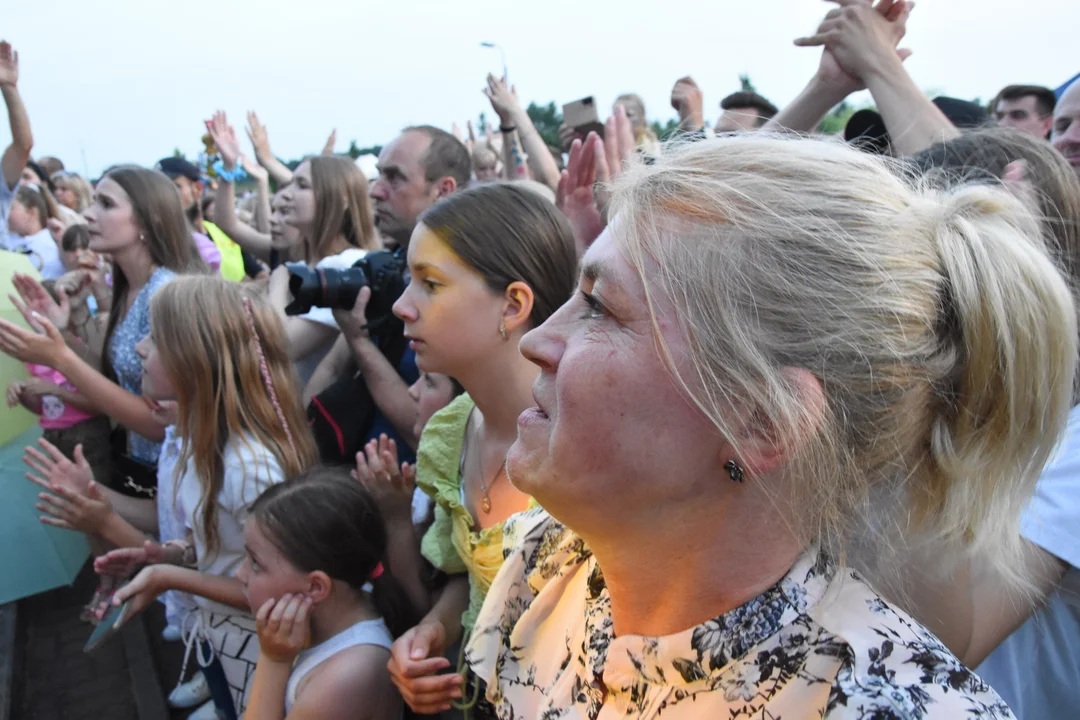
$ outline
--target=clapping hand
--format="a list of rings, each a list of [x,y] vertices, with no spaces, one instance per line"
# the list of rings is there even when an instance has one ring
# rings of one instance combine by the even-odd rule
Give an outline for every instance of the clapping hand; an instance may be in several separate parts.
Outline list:
[[[9,294],[9,299],[21,313],[31,327],[40,333],[44,330],[33,313],[49,319],[56,327],[67,328],[70,321],[70,304],[66,289],[62,286],[57,288],[58,304],[37,280],[27,275],[16,273],[11,280],[20,298]]]
[[[93,470],[85,458],[81,444],[76,446],[74,452],[74,462],[65,457],[55,446],[43,439],[39,439],[38,443],[45,452],[40,451],[32,446],[27,446],[24,451],[23,462],[39,474],[27,473],[26,478],[46,490],[52,490],[57,487],[62,487],[81,494],[87,493],[90,485],[94,480]]]
[[[562,171],[556,194],[557,207],[568,217],[573,229],[579,258],[607,226],[598,196],[597,183],[604,184],[611,180],[603,140],[594,132],[590,132],[584,144],[578,139],[573,140],[566,169]]]
[[[864,89],[866,75],[882,68],[883,62],[904,61],[913,53],[907,49],[895,49],[906,33],[906,24],[915,3],[898,0],[878,0],[877,5],[871,6],[870,0],[828,0],[839,5],[828,13],[814,35],[796,39],[795,44],[801,47],[824,46],[818,77],[826,83],[841,87],[848,93]]]
[[[372,439],[356,457],[356,477],[374,497],[387,518],[400,518],[411,519],[411,506],[415,485],[415,466],[408,463],[399,463],[396,442],[383,433],[377,441]]]
[[[156,564],[166,562],[164,547],[159,543],[147,539],[142,547],[118,548],[96,558],[94,562],[94,569],[97,574],[126,578],[132,575],[136,568],[142,565]]]
[[[39,519],[42,523],[70,530],[75,530],[90,534],[99,534],[112,512],[112,506],[102,490],[95,482],[91,481],[87,487],[85,493],[79,493],[67,487],[57,485],[50,487],[51,493],[39,493],[36,509],[44,514]]]
[[[234,129],[228,122],[225,112],[219,110],[215,112],[212,119],[206,122],[206,126],[220,155],[226,171],[233,171],[240,155],[240,147]]]
[[[261,124],[255,112],[250,110],[248,113],[248,121],[247,134],[255,150],[256,157],[260,159],[272,157],[267,130],[265,126]]]

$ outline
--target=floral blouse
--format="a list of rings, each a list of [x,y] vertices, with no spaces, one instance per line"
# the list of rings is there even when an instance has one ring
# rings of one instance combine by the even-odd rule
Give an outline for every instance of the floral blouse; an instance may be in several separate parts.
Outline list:
[[[466,653],[473,672],[487,683],[487,697],[500,720],[612,719],[619,718],[678,720],[709,718],[769,720],[848,718],[854,720],[1012,718],[1011,712],[993,690],[957,660],[931,633],[875,594],[853,571],[835,566],[813,551],[805,553],[779,583],[744,605],[696,627],[666,637],[613,636],[610,600],[600,568],[581,539],[539,509],[511,517],[505,528],[509,554],[485,601]]]

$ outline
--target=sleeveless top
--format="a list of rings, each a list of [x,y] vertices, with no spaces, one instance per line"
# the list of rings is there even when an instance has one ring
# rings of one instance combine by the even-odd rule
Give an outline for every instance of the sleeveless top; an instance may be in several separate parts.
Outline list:
[[[342,651],[360,645],[375,645],[389,650],[393,642],[393,638],[383,619],[360,621],[320,644],[301,652],[298,657],[288,680],[286,695],[286,715],[290,712],[295,702],[298,688],[303,679],[320,664]]]

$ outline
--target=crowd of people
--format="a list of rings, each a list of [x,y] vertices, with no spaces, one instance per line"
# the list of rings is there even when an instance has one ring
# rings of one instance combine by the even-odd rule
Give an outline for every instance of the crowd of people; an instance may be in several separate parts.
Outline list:
[[[724,98],[716,124],[707,122],[702,90],[690,76],[675,81],[670,98],[682,132],[662,143],[649,128],[640,96],[620,95],[604,128],[561,127],[562,147],[549,147],[505,79],[489,76],[485,93],[500,123],[482,135],[411,125],[385,144],[375,164],[323,151],[290,168],[272,154],[267,129],[249,113],[250,158],[224,112],[208,119],[213,172],[179,157],[110,168],[92,183],[33,150],[30,117],[20,98],[18,54],[0,41],[0,84],[14,139],[1,158],[0,249],[27,256],[38,275],[14,274],[12,298],[26,325],[0,320],[0,351],[27,364],[28,375],[7,387],[7,402],[40,415],[43,438],[24,452],[41,522],[87,535],[101,584],[82,616],[92,625],[121,605],[125,621],[162,601],[168,640],[186,644],[185,668],[168,701],[194,718],[617,718],[1062,718],[1080,708],[1080,423],[1076,281],[1080,268],[1080,81],[1063,91],[1010,84],[986,107],[950,98],[927,99],[904,69],[901,43],[914,4],[900,0],[837,0],[815,33],[794,42],[820,49],[820,67],[785,108],[745,90]],[[830,109],[865,87],[877,108],[855,114],[839,138],[815,132]],[[255,190],[238,198],[237,183],[249,177]]]

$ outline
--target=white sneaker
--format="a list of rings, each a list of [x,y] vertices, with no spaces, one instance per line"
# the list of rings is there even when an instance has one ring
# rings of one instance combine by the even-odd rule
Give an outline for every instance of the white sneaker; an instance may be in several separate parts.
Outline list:
[[[218,715],[215,707],[213,701],[208,701],[188,716],[188,720],[218,720]]]
[[[182,640],[182,634],[180,629],[173,625],[169,625],[161,632],[161,637],[168,642],[177,642]]]
[[[168,703],[170,707],[181,709],[195,707],[208,700],[211,696],[210,690],[202,672],[197,672],[191,680],[176,687],[168,697]]]

